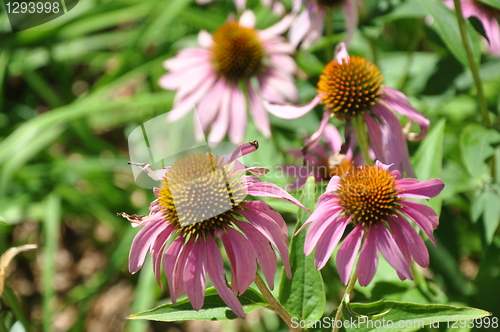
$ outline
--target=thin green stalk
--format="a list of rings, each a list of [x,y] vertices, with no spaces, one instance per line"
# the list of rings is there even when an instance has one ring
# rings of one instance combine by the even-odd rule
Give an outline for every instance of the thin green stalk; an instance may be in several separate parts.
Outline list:
[[[5,324],[3,320],[0,320],[0,332],[9,332],[9,331],[5,325]]]
[[[363,118],[361,114],[357,114],[357,115],[353,117],[352,122],[356,132],[358,139],[361,151],[367,165],[368,164],[372,164],[371,159],[369,155],[369,143],[365,124]]]
[[[349,303],[350,299],[350,295],[352,292],[354,288],[357,278],[356,268],[354,268],[354,271],[348,284],[345,291],[344,295],[340,304],[339,304],[335,318],[334,326],[332,332],[337,332],[342,324],[336,324],[336,322],[340,320],[342,318],[343,308],[345,302]]]
[[[489,117],[489,113],[481,79],[479,74],[479,70],[474,60],[474,57],[472,52],[472,48],[466,32],[465,22],[462,15],[462,11],[461,2],[458,0],[454,0],[455,11],[463,44],[466,52],[471,71],[477,90],[479,104],[483,119],[483,123],[487,128],[491,128],[491,121]]]
[[[297,327],[293,328],[292,318],[290,314],[274,297],[270,291],[267,286],[258,273],[257,272],[256,278],[254,281],[261,293],[270,305],[271,309],[275,311],[286,324],[287,324],[291,331],[300,332],[303,330]]]
[[[3,292],[3,296],[6,302],[9,306],[16,319],[21,322],[26,330],[26,331],[30,331],[31,330],[31,326],[30,322],[24,313],[17,298],[11,289],[7,286],[5,286]]]

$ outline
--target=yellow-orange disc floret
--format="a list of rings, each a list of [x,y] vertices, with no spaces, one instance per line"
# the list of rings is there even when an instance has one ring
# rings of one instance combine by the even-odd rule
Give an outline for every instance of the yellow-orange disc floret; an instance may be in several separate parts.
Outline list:
[[[369,225],[374,223],[381,222],[388,216],[395,214],[395,209],[398,205],[399,198],[397,196],[399,192],[396,188],[395,181],[395,177],[387,170],[371,165],[358,167],[353,171],[349,172],[342,177],[339,183],[338,193],[340,197],[340,203],[346,215],[351,217],[354,225],[361,223]]]
[[[224,165],[218,157],[211,154],[195,154],[183,158],[174,163],[162,182],[158,197],[158,203],[163,213],[165,221],[176,227],[177,231],[185,235],[197,236],[204,236],[219,229],[224,229],[231,222],[233,214],[238,210],[238,205],[243,199],[245,195],[240,179],[234,171],[232,165]]]
[[[348,119],[357,114],[361,114],[366,111],[370,110],[371,106],[374,105],[379,97],[383,77],[377,66],[363,58],[355,56],[351,56],[348,61],[345,60],[340,64],[335,60],[328,63],[319,79],[317,92],[321,97],[326,109],[330,110],[338,118],[343,120]]]
[[[231,21],[226,23],[214,32],[213,39],[214,44],[212,48],[213,54],[212,60],[219,75],[223,76],[228,79],[235,81],[244,78],[248,78],[254,75],[259,71],[264,53],[262,42],[254,29],[241,26],[235,21]]]

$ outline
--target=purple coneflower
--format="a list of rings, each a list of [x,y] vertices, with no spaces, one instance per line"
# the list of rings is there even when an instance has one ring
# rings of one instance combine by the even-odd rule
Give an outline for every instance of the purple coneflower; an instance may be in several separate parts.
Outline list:
[[[124,213],[120,214],[132,222],[134,227],[143,226],[132,242],[129,259],[129,269],[132,274],[138,272],[144,263],[147,252],[151,251],[153,270],[161,287],[161,266],[163,265],[173,304],[185,292],[195,310],[203,307],[207,272],[220,296],[237,316],[244,318],[243,308],[235,295],[244,293],[256,276],[258,262],[271,289],[273,288],[277,262],[273,247],[278,251],[284,264],[287,276],[291,277],[287,244],[287,228],[281,215],[264,202],[259,200],[245,201],[246,195],[272,197],[289,201],[305,209],[295,198],[274,184],[260,181],[257,176],[265,174],[267,170],[259,167],[248,168],[235,159],[258,149],[258,142],[244,143],[230,155],[219,156],[209,153],[203,153],[186,156],[170,166],[156,171],[151,170],[149,164],[136,164],[162,185],[153,191],[157,199],[151,203],[149,216],[130,216]],[[222,243],[229,260],[231,272],[231,288],[228,284],[218,243]],[[255,175],[244,175],[247,171]]]
[[[301,150],[293,150],[288,152],[298,159],[304,159],[304,165],[300,166],[296,165],[288,165],[284,167],[285,173],[296,181],[289,186],[290,190],[302,187],[306,182],[308,177],[312,174],[316,182],[328,181],[335,175],[340,176],[350,170],[355,164],[359,165],[361,162],[358,157],[354,160],[353,152],[355,141],[351,141],[345,153],[341,153],[342,145],[342,139],[337,129],[332,124],[327,124],[323,134],[324,144],[318,144],[311,148],[305,153]]]
[[[325,16],[328,12],[327,9],[332,8],[342,7],[343,12],[346,24],[346,43],[349,44],[351,40],[358,23],[358,7],[360,4],[358,0],[295,0],[294,7],[294,11],[298,11],[302,5],[305,5],[305,10],[298,14],[289,31],[289,37],[291,44],[297,47],[302,41],[302,45],[305,49],[317,41],[323,35]]]
[[[444,186],[443,182],[438,179],[419,181],[415,179],[401,179],[398,171],[390,171],[388,166],[377,161],[375,165],[361,166],[341,177],[336,176],[331,179],[325,193],[319,197],[316,209],[303,226],[309,225],[304,246],[305,255],[310,255],[316,246],[315,263],[317,269],[323,268],[340,240],[348,223],[355,227],[344,240],[337,253],[336,263],[342,283],[347,286],[358,250],[362,246],[356,269],[360,285],[367,286],[371,281],[377,269],[379,250],[391,266],[395,268],[401,280],[412,279],[410,265],[412,256],[419,266],[426,267],[429,263],[428,251],[422,238],[407,220],[415,222],[435,246],[433,230],[437,228],[439,221],[435,212],[427,206],[405,198],[417,198],[428,199],[440,193]]]
[[[335,58],[327,64],[318,82],[318,95],[308,104],[303,106],[281,105],[265,102],[266,107],[270,113],[282,118],[291,119],[302,116],[310,111],[320,103],[324,105],[325,111],[319,128],[310,144],[314,144],[324,130],[330,116],[334,116],[342,120],[346,120],[349,128],[354,117],[362,117],[368,128],[371,148],[377,159],[386,164],[391,164],[392,168],[400,170],[413,177],[415,176],[409,161],[409,156],[404,133],[400,123],[394,112],[400,113],[419,125],[420,133],[408,133],[407,138],[412,141],[418,141],[426,135],[430,121],[412,107],[403,93],[382,84],[383,77],[378,68],[371,62],[361,57],[355,56],[349,56],[344,43],[340,43],[337,48]]]
[[[481,23],[488,38],[485,42],[489,48],[489,52],[495,56],[500,57],[500,28],[496,17],[500,17],[500,11],[498,9],[476,0],[461,0],[462,13],[464,17],[468,18],[472,16],[476,17]],[[445,4],[449,7],[454,8],[454,0],[445,0]]]
[[[168,90],[177,90],[174,103],[176,110],[169,113],[169,121],[175,121],[189,112],[190,108],[185,106],[196,105],[199,119],[204,133],[210,131],[208,138],[211,142],[220,142],[229,130],[230,141],[240,144],[244,137],[247,118],[246,111],[248,99],[252,116],[259,131],[267,138],[271,135],[268,115],[263,106],[263,99],[279,103],[297,100],[297,90],[292,75],[296,69],[296,64],[290,55],[295,50],[281,35],[289,27],[292,17],[287,16],[270,28],[261,31],[254,29],[255,17],[252,11],[245,11],[238,21],[231,19],[215,31],[214,35],[202,30],[198,36],[200,46],[187,48],[179,52],[177,56],[165,61],[163,66],[171,72],[160,78],[159,85]]]

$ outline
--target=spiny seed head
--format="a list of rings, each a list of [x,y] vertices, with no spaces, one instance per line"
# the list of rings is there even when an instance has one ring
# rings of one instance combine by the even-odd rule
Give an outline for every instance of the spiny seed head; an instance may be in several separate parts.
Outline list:
[[[336,117],[343,120],[348,119],[355,115],[370,110],[371,106],[375,104],[379,96],[383,77],[378,68],[371,62],[361,57],[351,56],[347,62],[344,58],[341,64],[334,60],[328,63],[319,79],[317,91],[321,97],[326,109],[333,111]]]
[[[255,29],[240,26],[238,22],[234,21],[229,21],[214,32],[213,39],[214,43],[212,60],[219,75],[223,76],[230,80],[236,81],[243,78],[247,78],[252,76],[258,72],[261,66],[261,61],[264,55],[263,45],[255,30]]]
[[[241,178],[234,171],[234,166],[226,165],[216,156],[207,153],[190,155],[179,160],[174,164],[166,175],[159,190],[158,202],[163,212],[165,221],[174,226],[179,233],[197,237],[206,235],[220,229],[225,229],[231,222],[233,214],[239,209],[238,204],[245,198],[245,193]]]
[[[341,204],[346,215],[350,217],[354,225],[361,223],[365,223],[369,225],[374,223],[383,222],[389,216],[394,214],[400,198],[398,196],[399,192],[396,188],[395,182],[395,177],[391,175],[389,171],[372,165],[358,167],[341,177],[338,192]]]
[[[343,3],[346,0],[315,0],[317,4],[323,7],[336,7]]]

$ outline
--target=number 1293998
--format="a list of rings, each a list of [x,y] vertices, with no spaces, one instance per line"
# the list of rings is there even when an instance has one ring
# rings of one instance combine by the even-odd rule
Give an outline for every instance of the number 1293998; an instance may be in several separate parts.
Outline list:
[[[7,2],[6,4],[7,14],[28,13],[59,13],[61,9],[59,2]]]

